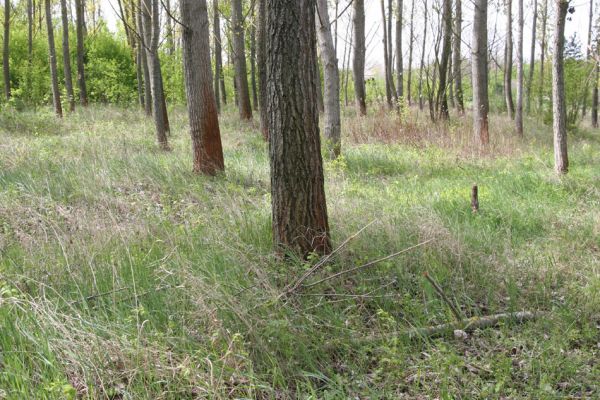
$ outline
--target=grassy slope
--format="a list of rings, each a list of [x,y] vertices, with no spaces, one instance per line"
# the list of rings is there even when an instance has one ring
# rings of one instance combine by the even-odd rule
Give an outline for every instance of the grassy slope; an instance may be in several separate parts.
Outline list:
[[[232,109],[222,120],[227,174],[214,179],[191,175],[190,149],[182,109],[172,112],[172,153],[156,151],[151,124],[137,112],[97,107],[57,122],[50,114],[2,112],[0,135],[0,399],[93,397],[166,399],[243,397],[252,398],[544,398],[600,396],[600,154],[600,135],[582,132],[571,135],[572,172],[561,180],[553,174],[550,129],[528,122],[525,143],[516,142],[502,117],[492,119],[493,158],[469,147],[469,118],[443,128],[430,126],[411,114],[403,125],[381,112],[361,121],[346,114],[344,159],[326,165],[326,183],[332,233],[337,244],[371,221],[377,221],[339,253],[335,263],[318,272],[315,279],[436,237],[435,242],[380,265],[306,290],[284,302],[275,300],[283,288],[309,267],[301,262],[281,263],[271,255],[269,181],[266,148],[255,126],[239,124]],[[421,275],[427,270],[468,316],[526,309],[548,311],[547,317],[528,324],[475,332],[466,340],[449,338],[408,341],[395,334],[412,326],[427,326],[452,320],[452,315]],[[468,204],[471,183],[480,184],[481,213],[473,215]]]

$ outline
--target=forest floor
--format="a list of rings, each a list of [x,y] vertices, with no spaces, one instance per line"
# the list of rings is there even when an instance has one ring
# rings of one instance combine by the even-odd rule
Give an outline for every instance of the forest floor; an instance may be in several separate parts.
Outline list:
[[[221,119],[227,173],[213,179],[191,173],[191,152],[184,109],[171,110],[172,152],[158,151],[151,122],[138,111],[96,106],[58,120],[48,111],[0,112],[0,399],[190,399],[195,398],[346,399],[600,398],[600,132],[583,129],[570,132],[571,172],[561,179],[553,171],[551,128],[527,119],[524,140],[515,139],[509,119],[493,115],[491,122],[492,145],[485,153],[471,145],[471,117],[455,118],[447,125],[433,125],[414,109],[402,119],[380,110],[361,120],[348,109],[343,119],[343,158],[324,162],[331,231],[336,245],[366,227],[305,282],[313,282],[426,241],[433,241],[384,262],[281,296],[285,289],[318,261],[280,261],[272,254],[268,154],[255,123],[240,123],[232,108]],[[408,338],[404,333],[412,327],[425,327],[453,321],[454,315],[423,274],[429,273],[465,317],[526,310],[543,313],[536,320],[520,324],[511,322],[461,335]],[[480,185],[480,212],[473,214],[469,202],[473,183]]]

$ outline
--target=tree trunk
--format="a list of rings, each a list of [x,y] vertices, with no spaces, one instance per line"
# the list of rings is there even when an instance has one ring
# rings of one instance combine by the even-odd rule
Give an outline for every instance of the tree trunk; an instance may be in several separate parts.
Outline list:
[[[259,107],[258,93],[257,90],[256,67],[256,28],[254,23],[251,28],[250,39],[250,64],[251,74],[250,72],[251,80],[252,98],[252,102],[253,110],[257,111]]]
[[[78,81],[80,102],[83,107],[87,107],[88,103],[87,90],[85,77],[84,54],[84,27],[85,21],[84,4],[84,0],[75,0],[76,4],[76,14],[77,22],[76,26],[77,52],[77,61]]]
[[[419,100],[419,109],[422,111],[424,107],[423,90],[423,74],[425,66],[425,54],[427,38],[428,11],[427,8],[427,0],[424,0],[424,8],[423,6],[424,13],[423,36],[421,54],[421,58],[419,70],[418,92]]]
[[[61,8],[61,14],[63,29],[63,50],[63,63],[66,91],[69,103],[69,110],[72,112],[75,108],[75,99],[72,80],[72,75],[70,54],[69,45],[69,35],[68,16],[66,0],[60,0]]]
[[[390,80],[390,73],[389,68],[391,64],[389,60],[388,40],[387,23],[385,5],[385,0],[380,1],[382,17],[383,35],[384,64],[385,85],[386,99],[387,104],[389,109],[393,108],[392,100]]]
[[[590,0],[588,28],[587,46],[586,53],[586,60],[590,61],[591,55],[592,40],[593,22],[593,7],[594,1]],[[582,112],[582,118],[585,118],[587,111],[587,102],[589,95],[589,83],[590,82],[586,81],[584,89],[583,105]],[[590,69],[590,74],[594,73],[594,69]]]
[[[160,37],[158,3],[161,0],[142,0],[142,14],[143,24],[144,42],[146,49],[146,56],[148,65],[150,86],[152,97],[153,113],[158,144],[161,149],[168,150],[169,148],[167,137],[168,133],[168,118],[165,105],[160,61],[158,53],[158,45]]]
[[[514,118],[515,111],[512,93],[512,78],[513,56],[512,27],[512,0],[505,0],[506,2],[507,15],[506,36],[504,67],[504,90],[507,109],[508,114],[511,119]]]
[[[366,45],[365,44],[365,17],[364,0],[353,0],[354,12],[353,24],[354,30],[354,48],[353,69],[355,92],[355,100],[359,115],[363,116],[367,114],[366,107],[366,91],[364,74],[365,66]]]
[[[556,5],[553,54],[554,54],[552,63],[553,75],[552,89],[553,95],[553,120],[554,142],[555,168],[557,173],[563,174],[568,172],[567,135],[566,128],[566,108],[565,97],[564,64],[563,58],[564,48],[564,37],[565,23],[569,2],[564,0],[556,0]]]
[[[233,38],[232,42],[233,46],[236,86],[238,97],[238,105],[240,118],[244,120],[248,120],[252,119],[252,110],[250,100],[247,72],[245,45],[245,41],[243,13],[241,0],[231,0],[231,18],[233,26],[232,33]]]
[[[10,25],[10,19],[11,5],[10,0],[4,0],[4,26],[3,49],[3,65],[4,85],[5,95],[7,102],[11,96],[9,61]]]
[[[541,114],[543,111],[544,85],[545,60],[546,48],[546,35],[547,29],[548,7],[548,0],[544,0],[544,9],[542,15],[542,28],[541,49],[540,72],[540,85],[538,101],[538,110]]]
[[[224,164],[218,117],[216,101],[212,86],[213,82],[210,52],[208,15],[206,0],[181,0],[181,15],[183,27],[183,58],[188,112],[193,150],[193,172],[211,175],[224,170]]]
[[[523,137],[523,99],[524,77],[523,54],[523,33],[524,29],[523,8],[523,0],[517,0],[517,26],[518,24],[517,31],[517,99],[515,119],[515,124],[516,132],[519,137]]]
[[[323,94],[321,78],[319,62],[317,57],[317,61],[314,65],[315,69],[315,73],[317,78],[315,81],[317,97],[317,104],[319,112],[320,113],[324,113],[324,105]]]
[[[399,100],[404,97],[404,79],[403,62],[402,39],[403,17],[403,0],[398,0],[397,4],[396,27],[396,36],[395,40],[396,52],[396,71],[397,89],[396,96]],[[390,70],[392,64],[390,56]],[[391,36],[389,42],[391,43]]]
[[[218,0],[213,0],[213,29],[214,51],[215,63],[214,86],[214,91],[217,107],[219,113],[221,109],[221,102],[220,83],[222,75],[222,51],[220,25],[219,8],[219,4]]]
[[[170,16],[171,12],[171,7],[170,0],[164,0],[163,6],[166,10],[165,22],[166,36],[166,46],[167,52],[171,57],[175,52],[175,45],[173,31],[173,26],[172,21]],[[183,18],[183,14],[181,17]]]
[[[142,66],[142,55],[139,43],[136,43],[135,51],[136,59],[136,76],[137,82],[138,102],[142,110],[145,106],[144,97],[144,87],[143,89],[144,84]]]
[[[488,63],[487,22],[488,4],[487,0],[474,0],[474,13],[472,51],[472,75],[473,99],[474,133],[478,140],[483,147],[489,143],[488,118],[489,103],[488,94]]]
[[[439,118],[443,120],[449,119],[447,87],[448,67],[451,53],[452,37],[452,0],[443,0],[442,20],[443,26],[443,40],[441,57],[439,65],[439,86],[436,103],[439,105]]]
[[[32,62],[33,56],[33,29],[34,19],[33,15],[34,9],[33,0],[27,0],[27,10],[28,32],[28,60],[30,67]]]
[[[278,251],[291,251],[306,258],[311,253],[325,254],[331,251],[325,194],[315,89],[315,66],[316,61],[315,40],[315,0],[267,0],[268,19],[267,53],[268,101],[270,145],[271,186],[273,217],[273,239]]]
[[[532,39],[531,43],[530,64],[529,73],[527,82],[526,87],[526,112],[529,114],[531,111],[531,96],[532,86],[535,68],[535,59],[536,37],[537,20],[538,16],[537,14],[538,10],[538,0],[534,0],[533,14],[532,23]]]
[[[462,84],[462,59],[461,55],[462,41],[462,0],[455,0],[454,36],[453,45],[453,58],[452,62],[453,70],[454,96],[457,109],[460,114],[464,114],[464,102]]]
[[[47,31],[49,50],[49,59],[51,78],[51,83],[54,109],[57,116],[62,118],[62,110],[58,80],[58,75],[54,37],[51,7],[51,0],[45,0],[45,10],[47,27]]]
[[[260,105],[259,111],[260,117],[260,124],[262,135],[265,140],[269,140],[268,123],[267,94],[267,86],[268,84],[266,76],[267,71],[266,66],[267,55],[266,52],[266,35],[267,31],[266,20],[267,16],[266,5],[266,0],[258,0],[258,16],[257,45],[257,56],[259,101]]]
[[[144,85],[144,100],[143,102],[146,116],[152,116],[152,100],[150,76],[148,65],[148,60],[146,54],[145,31],[144,20],[141,0],[137,0],[137,5],[138,9],[136,15],[136,21],[138,33],[138,56],[139,56],[142,68]]]
[[[598,84],[600,76],[600,66],[597,60],[595,62],[595,67],[593,83],[592,94],[592,103],[591,118],[592,128],[598,128],[598,109],[599,97]],[[598,51],[597,49],[596,57],[598,57]]]
[[[325,137],[327,141],[328,154],[331,159],[335,159],[340,155],[341,147],[341,128],[340,105],[340,92],[338,63],[331,33],[331,27],[328,13],[327,0],[317,0],[317,30],[321,56],[323,62],[324,76],[324,106],[325,110],[324,115],[325,119],[324,128]]]
[[[412,105],[412,95],[411,91],[412,81],[412,76],[413,54],[413,43],[415,39],[414,32],[414,20],[415,4],[415,0],[411,0],[410,24],[409,49],[408,73],[407,78],[407,86],[406,95],[409,106]]]

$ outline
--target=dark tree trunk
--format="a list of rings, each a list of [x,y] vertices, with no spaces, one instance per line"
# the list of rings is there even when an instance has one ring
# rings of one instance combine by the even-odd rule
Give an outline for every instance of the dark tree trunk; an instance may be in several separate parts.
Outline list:
[[[146,50],[146,56],[149,70],[153,109],[153,113],[157,138],[158,143],[161,149],[168,150],[169,147],[167,138],[169,127],[163,88],[161,68],[158,52],[158,47],[160,35],[159,12],[158,0],[142,0],[142,15],[143,23],[144,43]]]
[[[532,23],[532,39],[531,43],[530,64],[529,73],[527,82],[526,87],[526,112],[529,114],[531,111],[531,94],[534,74],[535,68],[535,59],[536,37],[537,20],[538,16],[537,14],[538,10],[538,0],[534,0],[533,14]]]
[[[278,251],[291,251],[304,257],[314,252],[320,254],[328,253],[331,249],[326,203],[318,121],[318,111],[316,106],[315,79],[316,48],[315,41],[315,0],[267,0],[267,60],[268,94],[267,106],[269,114],[271,186],[273,217],[273,239]]]
[[[146,116],[152,116],[152,96],[151,91],[150,76],[146,54],[146,45],[144,41],[145,34],[144,29],[143,13],[141,0],[137,0],[137,6],[136,21],[138,33],[138,56],[140,59],[142,69],[144,86],[144,98],[143,103]]]
[[[506,105],[508,114],[511,119],[514,118],[515,111],[512,93],[512,78],[513,56],[512,27],[512,0],[505,0],[506,2],[507,17],[506,36],[504,67],[504,88]]]
[[[418,89],[419,105],[419,109],[422,111],[424,107],[423,88],[423,74],[425,66],[425,55],[427,39],[428,10],[427,9],[427,0],[424,0],[424,15],[423,34],[421,54],[421,58],[419,70]]]
[[[460,114],[464,114],[464,104],[462,84],[462,58],[461,54],[462,42],[462,0],[455,0],[454,36],[453,45],[453,57],[452,61],[453,71],[454,95],[457,109]]]
[[[523,51],[523,33],[524,29],[523,8],[523,0],[517,0],[517,30],[517,99],[515,119],[515,126],[516,132],[519,137],[523,137],[523,100],[524,78]]]
[[[247,72],[245,45],[244,23],[244,19],[241,0],[231,0],[231,17],[233,26],[232,28],[234,61],[235,71],[235,76],[237,85],[239,114],[241,119],[247,120],[252,119],[252,111],[250,99]]]
[[[215,66],[214,83],[213,85],[218,113],[221,109],[221,97],[220,84],[222,76],[222,52],[219,10],[219,4],[218,0],[213,0],[213,32],[214,48]]]
[[[488,118],[489,103],[488,94],[488,61],[487,22],[488,4],[487,0],[475,0],[474,5],[473,39],[472,44],[472,75],[473,99],[474,133],[480,144],[484,146],[489,143]]]
[[[54,109],[57,116],[62,118],[62,108],[60,96],[60,91],[58,81],[58,73],[55,47],[53,26],[51,8],[51,0],[45,0],[45,10],[47,27],[47,31],[49,50],[49,59],[51,78],[51,83]]]
[[[414,20],[415,4],[415,0],[411,0],[410,26],[409,54],[408,67],[407,82],[407,86],[406,95],[409,106],[412,105],[412,94],[411,90],[412,84],[412,74],[414,39],[415,41],[414,30]]]
[[[66,91],[69,103],[69,110],[72,112],[75,108],[75,99],[73,87],[69,42],[69,35],[68,14],[66,0],[60,0],[61,8],[61,14],[63,29],[63,62]]]
[[[366,96],[365,77],[364,79],[366,45],[365,44],[365,17],[364,0],[353,0],[354,12],[353,24],[354,28],[354,48],[353,69],[355,92],[355,99],[359,115],[366,115]]]
[[[269,136],[268,127],[267,92],[267,85],[268,83],[266,77],[267,70],[266,65],[267,54],[266,53],[266,20],[267,16],[266,5],[266,0],[258,0],[258,18],[257,41],[257,53],[258,75],[258,80],[259,100],[260,106],[259,110],[260,116],[260,125],[262,134],[264,139],[268,140]]]
[[[251,78],[252,100],[253,111],[258,111],[259,107],[258,93],[257,89],[256,66],[256,28],[253,23],[253,26],[251,27],[250,40],[250,66],[251,72],[250,74]]]
[[[544,9],[541,17],[542,19],[542,28],[541,49],[540,72],[540,87],[538,100],[538,104],[539,112],[543,111],[544,85],[545,62],[546,48],[546,35],[547,29],[548,7],[548,0],[544,0]]]
[[[33,31],[34,19],[33,15],[34,9],[33,0],[27,0],[27,9],[28,31],[28,61],[31,67],[33,56]]]
[[[555,168],[556,172],[560,174],[564,174],[568,172],[569,164],[567,150],[566,113],[564,72],[564,63],[563,58],[565,37],[564,39],[565,24],[569,1],[561,0],[556,0],[555,14],[554,39],[552,68],[553,70],[553,120],[554,142]]]
[[[181,14],[183,26],[183,52],[186,94],[191,136],[193,148],[193,165],[194,172],[212,175],[224,170],[224,164],[216,101],[212,86],[213,80],[211,67],[208,16],[206,0],[181,0]]]
[[[403,62],[402,39],[403,17],[403,0],[398,0],[397,6],[396,25],[396,50],[396,73],[397,89],[396,96],[399,100],[404,97],[404,79]],[[392,62],[390,57],[389,64],[391,69]],[[391,46],[391,35],[389,41]],[[393,53],[390,50],[390,55]],[[391,70],[390,77],[392,76]]]
[[[441,58],[439,65],[439,87],[436,102],[439,106],[439,118],[443,120],[449,119],[448,99],[447,88],[449,64],[451,54],[452,38],[452,0],[443,0],[442,11],[443,37]]]
[[[84,45],[84,27],[85,23],[84,0],[75,0],[76,4],[76,14],[77,22],[76,26],[77,46],[77,64],[78,82],[80,102],[82,106],[87,107],[88,103],[87,90],[85,76],[84,53],[85,52]]]
[[[390,68],[391,64],[389,57],[390,53],[388,48],[388,38],[387,23],[385,5],[385,0],[380,0],[381,8],[383,32],[383,38],[384,60],[385,87],[386,95],[386,101],[389,109],[393,108],[392,97],[392,93],[391,84],[390,80],[391,74]],[[391,42],[389,44],[391,47]]]
[[[5,96],[8,101],[11,96],[10,76],[9,65],[9,49],[10,37],[9,39],[10,31],[10,23],[11,5],[10,0],[4,0],[4,27],[3,50],[3,64],[4,86]]]
[[[592,103],[591,118],[592,128],[598,128],[598,109],[599,97],[598,84],[600,76],[600,66],[597,61],[594,62],[596,63],[595,67],[593,83],[592,94]],[[597,54],[598,57],[598,51]]]

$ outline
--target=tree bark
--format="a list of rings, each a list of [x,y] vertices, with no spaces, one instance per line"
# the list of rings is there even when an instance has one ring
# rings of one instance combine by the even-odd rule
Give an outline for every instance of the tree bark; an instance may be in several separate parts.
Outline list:
[[[69,103],[69,109],[71,112],[75,110],[75,99],[73,87],[72,76],[71,63],[69,45],[69,33],[68,16],[66,0],[60,0],[61,10],[61,14],[63,30],[62,34],[63,40],[62,45],[63,49],[63,65],[66,91]]]
[[[319,133],[315,86],[315,67],[316,60],[315,41],[315,0],[266,0],[268,13],[267,52],[268,101],[270,145],[271,186],[273,217],[273,240],[279,252],[290,251],[304,257],[312,253],[324,254],[331,251]]]
[[[210,52],[208,15],[206,0],[181,0],[181,15],[183,27],[183,56],[187,104],[193,150],[193,172],[211,175],[224,170],[224,164],[216,101],[212,86],[213,82]]]
[[[398,105],[398,101],[397,90],[394,83],[394,75],[393,77],[394,69],[393,65],[394,55],[394,50],[392,38],[393,38],[392,34],[393,8],[393,0],[388,0],[388,18],[387,22],[388,52],[388,63],[389,79],[392,97],[393,101]]]
[[[251,79],[252,101],[253,110],[257,111],[259,107],[259,102],[257,89],[256,66],[256,28],[254,23],[251,28],[250,37],[250,67],[251,71],[250,75]]]
[[[538,101],[538,106],[539,112],[543,112],[544,85],[545,62],[546,46],[547,21],[548,15],[548,0],[544,0],[544,9],[541,17],[542,19],[542,28],[541,49],[540,72],[540,85]]]
[[[223,72],[222,71],[222,56],[221,33],[219,11],[219,0],[213,0],[213,29],[214,51],[215,63],[214,86],[214,91],[218,112],[221,112],[221,81]]]
[[[523,137],[523,100],[524,78],[523,53],[523,32],[524,28],[523,5],[523,0],[517,0],[517,26],[518,24],[517,31],[517,99],[515,119],[515,124],[516,132],[519,137]]]
[[[564,174],[568,172],[569,162],[568,164],[566,121],[565,86],[564,77],[564,63],[563,59],[565,38],[564,37],[565,24],[569,1],[561,0],[556,0],[556,5],[553,48],[554,57],[552,62],[553,76],[552,93],[553,91],[553,121],[554,143],[555,167],[556,172],[560,174]]]
[[[448,99],[447,90],[448,65],[450,60],[452,40],[452,0],[443,0],[442,11],[443,35],[443,40],[441,57],[439,65],[439,87],[436,101],[439,106],[439,118],[443,120],[449,119]]]
[[[513,56],[512,26],[512,0],[505,0],[506,2],[507,21],[506,30],[505,59],[504,57],[504,89],[507,111],[510,118],[513,119],[515,111],[512,93],[512,78]]]
[[[422,92],[423,86],[423,74],[425,66],[425,55],[427,36],[428,13],[427,4],[427,0],[424,0],[424,8],[423,6],[424,13],[423,36],[421,54],[421,58],[419,70],[418,92],[419,102],[419,109],[422,111],[424,107],[423,90]]]
[[[49,49],[49,59],[51,78],[51,84],[53,99],[54,111],[58,117],[62,117],[62,110],[58,80],[58,75],[55,46],[54,37],[53,24],[52,19],[51,4],[50,0],[45,0],[45,9],[47,28],[47,33]]]
[[[532,23],[532,39],[531,44],[530,63],[529,74],[526,86],[526,112],[529,114],[531,111],[531,94],[534,75],[535,67],[535,59],[536,37],[537,20],[538,16],[537,14],[538,10],[538,0],[534,0],[533,14]]]
[[[158,52],[158,47],[160,35],[159,12],[158,0],[142,0],[142,14],[145,51],[146,55],[149,72],[149,78],[152,97],[153,113],[158,144],[161,149],[168,150],[169,148],[167,137],[169,129],[168,119],[164,97],[161,68]]]
[[[592,96],[592,103],[591,118],[592,128],[598,128],[598,109],[599,97],[598,84],[600,76],[600,66],[597,60],[595,60],[595,68],[593,81]],[[598,49],[597,51],[596,57],[598,57]]]
[[[9,68],[9,57],[10,45],[9,47],[10,39],[10,23],[11,5],[10,0],[4,0],[4,27],[3,50],[3,64],[4,86],[5,96],[7,101],[10,100],[11,96],[10,73]]]
[[[472,76],[473,98],[474,133],[481,146],[486,146],[489,142],[488,117],[489,104],[488,93],[488,65],[487,22],[488,4],[487,0],[474,0],[474,13],[472,51]]]
[[[236,86],[238,97],[238,105],[240,118],[244,120],[248,120],[252,119],[252,110],[250,100],[247,72],[246,56],[245,49],[245,40],[242,4],[241,0],[231,0],[231,18],[233,26],[232,33],[233,38],[232,43],[233,47],[234,59]]]
[[[340,155],[341,149],[341,128],[340,105],[340,92],[338,62],[336,55],[332,37],[330,21],[328,13],[327,0],[317,0],[317,25],[318,39],[324,71],[324,106],[325,110],[324,115],[325,119],[324,128],[324,132],[327,143],[328,154],[331,159],[335,159]]]
[[[146,50],[144,26],[142,5],[141,0],[137,0],[137,4],[136,21],[138,33],[138,55],[142,68],[144,87],[144,99],[143,101],[145,113],[148,117],[152,116],[152,99],[150,79],[150,75],[148,65],[148,60],[146,54]]]
[[[354,14],[353,22],[354,32],[354,48],[353,69],[355,92],[355,99],[357,108],[359,115],[363,116],[367,114],[366,105],[366,91],[364,74],[365,66],[365,55],[366,51],[365,38],[365,17],[364,0],[353,0]]]
[[[385,0],[380,1],[381,8],[383,32],[383,39],[384,61],[385,86],[386,96],[386,101],[389,109],[393,108],[390,80],[391,75],[389,69],[391,64],[389,58],[390,53],[388,49],[388,38],[387,23],[385,5]]]
[[[453,45],[453,55],[452,59],[453,73],[454,95],[456,106],[460,114],[464,114],[464,101],[462,85],[462,59],[461,55],[462,41],[462,0],[455,0],[454,36]]]
[[[269,140],[268,123],[267,96],[267,75],[266,62],[267,58],[266,49],[266,20],[267,16],[266,5],[266,0],[258,0],[258,7],[259,5],[258,16],[257,45],[257,56],[259,101],[260,105],[259,111],[261,132],[265,140]]]
[[[80,102],[83,107],[87,107],[88,103],[87,89],[86,85],[85,74],[84,55],[85,51],[84,46],[84,27],[85,23],[84,0],[75,0],[76,4],[76,15],[77,21],[76,28],[77,50],[77,60],[78,82]]]
[[[409,49],[408,73],[407,76],[407,86],[406,95],[409,106],[412,105],[412,95],[411,91],[412,83],[412,76],[413,54],[413,43],[415,39],[414,32],[414,20],[415,4],[415,0],[411,0],[410,24]]]
[[[34,9],[33,0],[27,0],[27,10],[28,32],[28,60],[30,67],[32,62],[33,56],[33,29],[34,19],[33,15]]]
[[[397,85],[396,98],[400,99],[404,97],[404,77],[403,62],[402,39],[403,17],[403,0],[398,0],[397,4],[396,27],[396,37],[395,42],[396,50],[396,75]],[[392,65],[391,56],[392,52],[390,50],[390,70]],[[389,42],[391,47],[391,34]],[[390,79],[391,80],[392,75],[390,71]]]

